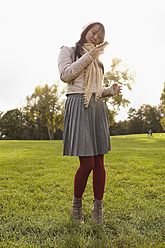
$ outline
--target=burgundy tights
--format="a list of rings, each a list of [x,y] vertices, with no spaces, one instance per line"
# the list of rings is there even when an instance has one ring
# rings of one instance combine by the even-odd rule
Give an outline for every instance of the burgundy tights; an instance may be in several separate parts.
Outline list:
[[[97,155],[99,156],[80,157],[79,158],[80,162],[80,166],[77,171],[75,176],[74,185],[74,196],[77,198],[81,198],[84,192],[87,182],[90,173],[93,169],[93,184],[94,198],[98,200],[100,200],[103,198],[105,182],[105,176],[104,159],[104,155]]]

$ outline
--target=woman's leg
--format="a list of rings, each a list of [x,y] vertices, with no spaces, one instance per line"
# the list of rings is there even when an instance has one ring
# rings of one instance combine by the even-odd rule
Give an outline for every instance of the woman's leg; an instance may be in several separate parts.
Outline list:
[[[94,206],[92,210],[92,219],[93,223],[97,223],[98,224],[103,225],[103,198],[105,183],[105,176],[104,159],[104,155],[97,155],[99,156],[95,156],[95,160],[93,172],[93,181],[94,199]]]
[[[105,176],[104,159],[104,155],[102,154],[94,157],[94,161],[93,178],[93,186],[94,194],[94,198],[98,200],[102,200],[103,198],[105,183],[105,178],[106,174]]]
[[[80,162],[80,166],[77,171],[75,176],[74,185],[74,196],[77,198],[81,198],[84,192],[87,182],[90,173],[94,168],[94,158],[93,156],[90,156],[86,157],[79,157]]]
[[[92,157],[79,157],[80,162],[80,166],[77,171],[75,176],[74,185],[74,196],[72,206],[72,215],[73,219],[78,221],[79,223],[83,223],[84,221],[83,215],[82,212],[82,196],[84,192],[87,182],[89,175],[91,171],[94,167],[94,157],[90,156]]]

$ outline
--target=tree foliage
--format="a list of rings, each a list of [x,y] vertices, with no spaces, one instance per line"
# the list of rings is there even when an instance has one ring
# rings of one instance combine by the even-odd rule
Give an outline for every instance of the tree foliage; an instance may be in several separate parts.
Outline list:
[[[14,109],[6,112],[2,117],[0,122],[1,124],[1,136],[5,136],[8,139],[16,140],[19,139],[23,139],[23,132],[25,125],[25,121],[23,113],[19,110],[18,109]]]
[[[153,132],[162,132],[162,127],[160,122],[161,120],[161,110],[160,106],[152,106],[148,104],[145,104],[140,107],[140,108],[136,110],[135,108],[130,108],[128,112],[128,120],[123,122],[121,121],[117,123],[114,123],[114,126],[110,129],[112,130],[111,133],[114,134],[135,134],[146,133],[150,130],[148,129],[152,129]]]
[[[135,82],[136,73],[125,63],[120,59],[118,58],[113,58],[110,70],[105,73],[103,83],[105,88],[106,87],[110,87],[113,83],[117,83],[122,86],[127,88],[128,90],[132,91],[132,86]],[[117,111],[119,110],[121,106],[124,107],[128,106],[130,103],[129,99],[124,98],[124,96],[121,92],[119,95],[105,98],[105,100],[104,100],[106,105],[109,110],[110,115],[109,116],[111,115],[110,125],[113,125],[115,115],[117,115]],[[113,119],[112,117],[113,115]]]
[[[132,116],[132,112],[131,111],[127,114],[129,114],[128,119],[129,117],[129,129],[134,131],[132,132],[134,133],[140,133],[144,132],[144,133],[151,128],[153,132],[159,132],[162,130],[160,122],[161,118],[161,112],[159,107],[153,107],[147,104],[143,104],[135,113],[134,111],[134,116]]]
[[[53,84],[52,86],[48,86],[48,84],[47,84],[43,86],[40,85],[36,87],[34,92],[31,96],[26,98],[27,102],[27,106],[25,108],[31,120],[35,123],[40,123],[41,127],[46,127],[48,132],[49,138],[49,139],[53,141],[55,132],[59,129],[62,129],[62,125],[64,116],[64,109],[62,104],[59,100],[60,98],[58,88],[58,84]]]

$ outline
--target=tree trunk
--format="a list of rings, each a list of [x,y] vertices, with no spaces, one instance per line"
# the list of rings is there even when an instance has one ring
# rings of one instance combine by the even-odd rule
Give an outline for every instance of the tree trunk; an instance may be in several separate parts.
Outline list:
[[[49,139],[52,140],[51,133],[50,134],[50,129],[48,119],[47,122],[47,128],[49,136]]]
[[[51,119],[51,139],[54,140],[54,131],[53,120],[53,116]]]

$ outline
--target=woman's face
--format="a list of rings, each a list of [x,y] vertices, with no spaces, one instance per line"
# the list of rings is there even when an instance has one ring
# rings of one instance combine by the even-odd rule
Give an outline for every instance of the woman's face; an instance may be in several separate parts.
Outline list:
[[[85,38],[86,38],[87,43],[91,43],[95,46],[99,44],[103,41],[103,33],[102,28],[101,30],[99,24],[95,24],[87,33]]]

